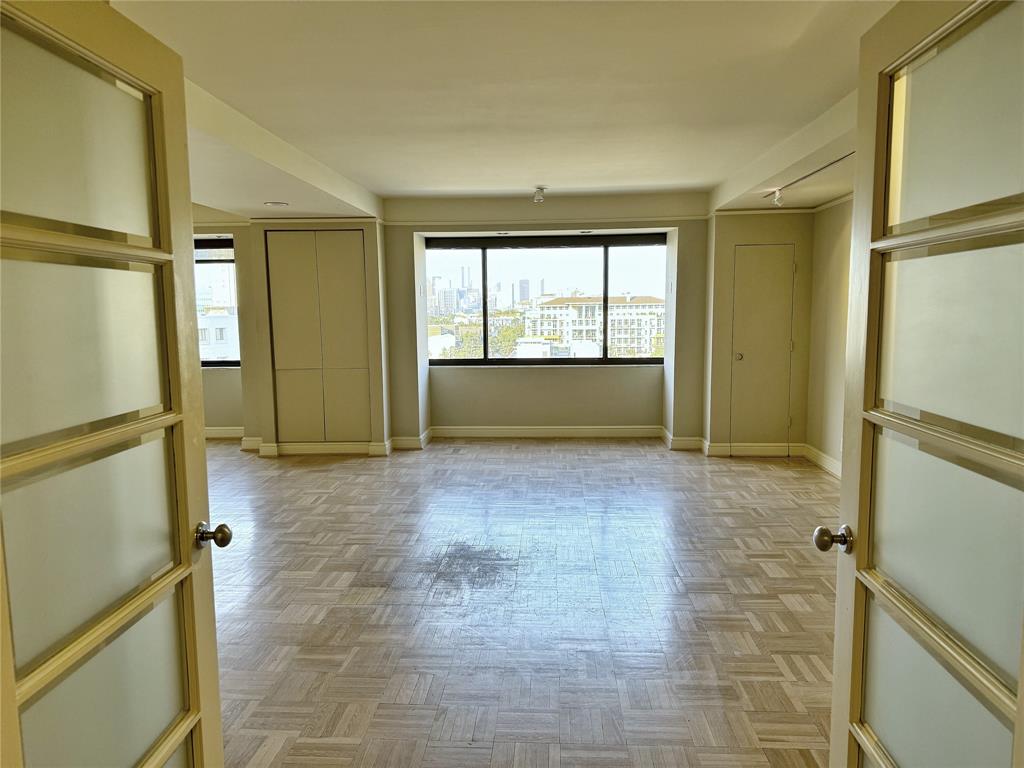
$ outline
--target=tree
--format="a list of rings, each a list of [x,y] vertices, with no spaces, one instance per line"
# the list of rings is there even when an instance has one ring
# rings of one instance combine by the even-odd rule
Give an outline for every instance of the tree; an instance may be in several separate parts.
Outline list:
[[[503,325],[494,332],[489,335],[489,351],[492,357],[513,357],[516,349],[516,343],[521,336],[521,329],[513,325]]]

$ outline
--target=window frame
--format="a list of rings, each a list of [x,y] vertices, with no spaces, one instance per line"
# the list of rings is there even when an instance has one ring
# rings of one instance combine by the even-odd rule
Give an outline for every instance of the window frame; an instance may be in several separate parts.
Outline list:
[[[433,249],[456,250],[479,250],[481,265],[483,358],[427,359],[430,366],[571,366],[664,365],[664,357],[608,357],[609,337],[609,252],[611,247],[635,245],[667,245],[667,232],[649,232],[628,234],[563,235],[467,236],[451,236],[425,237],[425,252]],[[603,248],[602,331],[602,348],[600,357],[584,358],[489,358],[489,350],[487,249],[506,249],[567,248]]]
[[[198,258],[194,256],[194,265],[205,264],[224,264],[229,263],[235,265],[236,273],[236,308],[238,304],[237,287],[237,267],[234,255],[234,238],[219,237],[217,238],[195,235],[193,239],[193,252],[200,249],[207,250],[231,250],[233,258],[227,259]],[[204,360],[200,357],[200,367],[205,368],[241,368],[241,360]]]

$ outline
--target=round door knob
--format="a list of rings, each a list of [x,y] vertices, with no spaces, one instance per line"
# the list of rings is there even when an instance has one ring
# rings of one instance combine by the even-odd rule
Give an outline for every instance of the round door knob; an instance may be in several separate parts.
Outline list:
[[[817,527],[812,534],[812,540],[814,544],[819,550],[824,552],[830,550],[834,544],[838,544],[840,551],[845,552],[850,552],[853,546],[854,540],[852,529],[848,526],[844,524],[839,529],[837,533],[833,534],[829,528],[822,526]]]
[[[734,358],[738,361],[743,361],[744,357],[742,353],[736,353]]]
[[[205,547],[209,541],[213,541],[218,547],[222,548],[228,546],[232,540],[233,534],[229,526],[225,524],[220,524],[216,528],[211,530],[209,526],[205,521],[198,524],[195,533],[195,538],[197,546],[201,548]]]

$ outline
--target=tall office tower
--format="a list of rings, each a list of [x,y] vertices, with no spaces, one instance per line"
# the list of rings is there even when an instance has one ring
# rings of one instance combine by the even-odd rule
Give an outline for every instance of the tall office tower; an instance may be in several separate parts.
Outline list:
[[[520,279],[519,284],[519,301],[528,301],[530,297],[530,284],[528,279]]]

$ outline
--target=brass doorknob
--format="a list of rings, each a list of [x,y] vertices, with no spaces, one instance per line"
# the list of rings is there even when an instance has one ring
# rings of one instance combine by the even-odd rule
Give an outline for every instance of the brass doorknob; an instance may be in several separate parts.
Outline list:
[[[834,544],[838,544],[840,551],[844,552],[848,552],[852,551],[854,540],[852,529],[847,525],[841,525],[837,533],[833,534],[829,528],[822,526],[817,527],[812,534],[812,540],[814,544],[819,550],[824,552],[830,550]]]
[[[225,524],[220,524],[216,528],[211,530],[207,522],[200,522],[197,526],[195,532],[195,537],[196,545],[200,548],[204,548],[208,542],[212,540],[218,547],[222,548],[228,546],[232,540],[233,534],[229,526]]]

